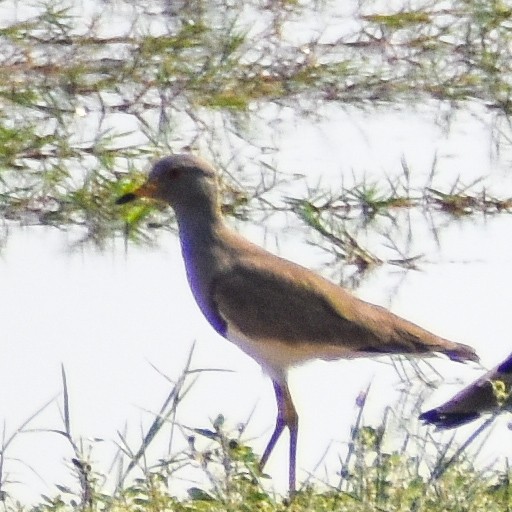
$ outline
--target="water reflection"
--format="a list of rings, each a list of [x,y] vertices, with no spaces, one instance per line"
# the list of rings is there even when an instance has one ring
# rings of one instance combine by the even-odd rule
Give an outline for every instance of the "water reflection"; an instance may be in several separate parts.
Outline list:
[[[442,336],[475,346],[488,367],[500,360],[511,351],[508,305],[504,291],[511,288],[510,253],[511,217],[489,210],[458,217],[422,197],[424,186],[443,193],[460,190],[484,176],[486,180],[466,191],[477,196],[506,198],[511,193],[509,132],[482,106],[474,103],[454,112],[440,101],[411,107],[364,110],[342,105],[251,105],[250,127],[214,112],[202,112],[197,124],[185,120],[189,112],[181,112],[171,119],[181,130],[169,136],[169,113],[161,107],[170,98],[151,96],[136,114],[146,127],[158,127],[154,145],[178,150],[192,142],[195,149],[214,154],[226,171],[226,195],[235,225],[249,237],[288,258],[320,271],[337,282],[350,283],[362,298],[383,305]],[[5,440],[16,434],[4,453],[4,490],[23,502],[38,501],[39,493],[56,494],[56,484],[77,488],[72,476],[74,449],[59,432],[66,428],[61,365],[66,369],[69,403],[70,432],[99,473],[114,475],[108,485],[115,486],[115,471],[109,469],[122,441],[136,449],[170,390],[169,378],[178,379],[196,340],[192,368],[231,370],[235,372],[203,372],[179,408],[172,452],[186,448],[187,427],[208,428],[221,411],[232,427],[251,418],[243,436],[260,454],[273,425],[274,405],[271,386],[255,363],[212,332],[197,310],[186,283],[178,244],[171,229],[153,230],[157,246],[135,245],[111,234],[123,230],[121,224],[109,225],[114,198],[90,187],[83,198],[99,203],[96,217],[71,212],[77,226],[66,231],[31,224],[61,224],[52,207],[41,216],[39,210],[20,217],[6,211],[0,227],[0,323],[3,335],[0,363],[0,421],[5,427]],[[338,455],[345,453],[356,400],[371,382],[365,420],[378,424],[386,407],[395,406],[395,437],[387,443],[400,443],[405,430],[424,428],[402,420],[418,414],[422,397],[432,406],[453,394],[455,386],[480,374],[472,368],[435,358],[430,364],[448,380],[432,397],[425,385],[411,391],[402,377],[415,375],[410,366],[399,367],[384,359],[377,362],[364,361],[318,362],[292,371],[291,386],[302,419],[298,459],[300,480],[314,468],[319,479],[337,483]],[[93,140],[95,134],[114,129],[117,143],[125,146],[146,144],[148,140],[132,116],[113,111],[122,97],[106,94],[100,97],[110,114],[95,111],[100,98],[82,99],[70,110],[72,141]],[[386,209],[372,214],[346,204],[374,184],[380,196],[394,186],[409,192],[416,207]],[[341,206],[333,212],[320,212],[328,232],[307,228],[290,205],[306,200],[318,210],[326,198],[336,198]],[[380,263],[361,273],[335,238],[348,233]],[[267,469],[277,490],[286,490],[286,442],[278,445]],[[481,456],[484,463],[501,454],[509,439],[505,419],[500,419]],[[170,425],[147,454],[150,465],[169,452]],[[127,157],[112,186],[131,165],[141,171],[154,152],[145,148],[142,156]],[[68,170],[72,180],[91,170],[95,160],[86,154]],[[167,226],[173,218],[167,211],[148,213],[146,221]],[[201,472],[183,475],[182,493]],[[103,241],[103,251],[83,241]],[[409,259],[414,265],[391,264]],[[263,171],[272,186],[264,186]],[[402,388],[408,391],[397,405]],[[47,407],[25,424],[46,403]],[[327,457],[318,462],[327,446]]]
[[[198,340],[193,361],[194,368],[226,368],[236,373],[202,374],[178,412],[179,425],[207,428],[220,411],[232,427],[252,416],[245,436],[260,452],[272,425],[274,407],[269,380],[263,377],[257,365],[212,332],[196,309],[186,284],[177,242],[170,232],[159,238],[159,247],[149,248],[130,246],[127,253],[120,239],[108,250],[67,250],[75,235],[48,228],[34,226],[12,228],[0,267],[3,355],[0,361],[0,398],[7,435],[12,433],[43,404],[58,394],[58,398],[30,423],[6,451],[9,480],[22,482],[7,487],[15,496],[36,500],[38,492],[53,493],[55,483],[75,485],[70,476],[71,448],[62,437],[47,430],[63,430],[63,408],[60,364],[64,365],[68,377],[71,429],[86,448],[91,445],[90,461],[104,474],[116,452],[117,430],[135,447],[141,442],[140,424],[147,428],[169,390],[169,383],[149,364],[175,379],[184,366],[193,340]],[[476,346],[487,366],[510,353],[507,306],[501,292],[510,286],[508,233],[511,219],[503,216],[448,223],[439,234],[439,248],[431,237],[428,222],[414,217],[414,249],[427,255],[419,271],[403,271],[386,265],[367,276],[358,289],[358,296],[389,307],[395,312],[449,338]],[[292,371],[291,387],[302,415],[299,469],[308,471],[316,465],[325,445],[333,444],[324,463],[333,473],[337,466],[337,454],[343,451],[358,394],[371,382],[366,419],[378,422],[385,407],[393,404],[401,384],[395,368],[384,358],[380,363],[364,361],[314,364]],[[297,261],[319,268],[332,259],[321,248],[306,245],[298,220],[283,231],[271,223],[266,232],[253,225],[246,234],[269,247]],[[452,394],[457,379],[468,380],[475,376],[471,368],[438,359],[431,362],[449,381],[427,402],[433,404]],[[268,469],[277,488],[286,489],[285,443],[278,447]],[[149,451],[157,459],[166,448],[167,434]],[[488,443],[488,457],[499,444],[501,428],[498,424],[496,439]],[[335,277],[338,266],[323,269]],[[172,448],[185,448],[184,438]],[[29,464],[41,478],[35,477],[25,464]]]

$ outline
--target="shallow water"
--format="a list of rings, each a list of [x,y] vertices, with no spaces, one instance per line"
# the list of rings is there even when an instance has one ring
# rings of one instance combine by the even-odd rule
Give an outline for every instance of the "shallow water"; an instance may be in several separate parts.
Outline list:
[[[54,494],[54,483],[73,485],[69,467],[73,452],[62,436],[40,430],[63,428],[60,364],[65,366],[69,389],[73,435],[93,444],[91,460],[99,472],[106,473],[115,451],[116,432],[125,430],[133,448],[140,441],[140,424],[147,426],[171,387],[151,365],[173,378],[178,378],[194,341],[193,367],[228,369],[234,372],[202,374],[178,411],[178,421],[183,425],[207,428],[219,412],[225,415],[232,428],[252,415],[244,436],[260,454],[273,426],[275,410],[270,382],[255,363],[213,332],[197,310],[187,285],[177,241],[172,233],[161,233],[157,247],[125,247],[121,239],[103,252],[89,248],[71,248],[80,234],[45,227],[8,225],[9,235],[0,261],[2,346],[0,365],[0,399],[7,435],[13,432],[27,418],[56,394],[60,397],[27,426],[38,431],[19,435],[6,452],[9,480],[20,481],[5,488],[22,501],[38,500],[38,493]],[[419,270],[406,272],[390,266],[379,268],[366,278],[356,292],[361,298],[384,305],[442,336],[476,346],[486,367],[494,364],[511,351],[507,290],[512,287],[510,260],[511,216],[475,216],[453,222],[443,215],[438,246],[421,211],[407,214],[416,234],[411,252],[426,254]],[[309,169],[333,185],[344,171],[359,172],[396,169],[402,155],[415,162],[410,168],[428,171],[427,155],[438,150],[439,165],[482,174],[488,168],[490,184],[506,191],[511,181],[501,170],[509,163],[502,154],[499,160],[480,144],[471,144],[472,131],[467,118],[445,138],[433,138],[438,128],[412,113],[395,116],[388,114],[341,120],[336,115],[318,128],[296,126],[282,131],[276,166],[289,171]],[[331,483],[336,483],[337,456],[345,450],[358,394],[371,382],[366,420],[378,423],[385,407],[394,404],[402,387],[395,370],[384,357],[379,361],[317,362],[291,371],[290,382],[300,416],[299,479],[314,469],[330,442],[334,444],[316,474],[325,481],[324,463]],[[307,244],[310,234],[302,229],[298,220],[288,218],[286,229],[273,217],[264,231],[260,226],[237,222],[236,227],[273,251],[334,276],[337,269],[323,266],[330,261],[329,254]],[[431,362],[448,380],[428,398],[425,407],[438,403],[480,373],[477,368],[436,359]],[[286,439],[281,440],[268,466],[276,490],[286,489]],[[483,457],[487,460],[503,453],[502,435],[508,435],[505,419],[500,421]],[[164,435],[150,453],[156,458],[166,451]],[[376,249],[384,250],[382,239],[375,235],[368,237]],[[338,131],[340,140],[351,140],[348,145],[334,143]],[[464,439],[471,427],[458,433]],[[24,464],[29,464],[41,478],[37,477]],[[190,484],[184,481],[181,492]]]
[[[228,427],[250,419],[244,438],[261,454],[273,426],[275,407],[270,381],[251,360],[213,332],[199,313],[188,288],[175,235],[161,233],[157,247],[125,247],[121,239],[102,252],[89,247],[74,246],[81,233],[37,226],[20,226],[3,222],[8,234],[0,258],[0,324],[3,336],[0,363],[0,423],[5,425],[6,439],[46,402],[56,399],[18,434],[5,453],[6,492],[25,503],[39,501],[39,493],[56,494],[55,484],[75,486],[70,470],[73,453],[64,437],[48,430],[63,430],[62,364],[65,368],[69,390],[71,427],[74,437],[93,447],[89,460],[100,473],[107,475],[121,431],[135,450],[141,438],[141,425],[147,428],[171,387],[152,365],[175,380],[180,375],[194,341],[193,367],[232,370],[202,373],[178,411],[178,422],[186,426],[207,428],[219,412],[226,416]],[[253,146],[235,138],[226,141],[226,162],[234,152],[247,168],[240,185],[259,178],[263,161],[288,174],[305,174],[308,180],[277,188],[271,195],[278,202],[287,195],[306,196],[306,183],[339,190],[342,181],[391,178],[402,173],[402,159],[408,163],[414,188],[424,185],[436,159],[436,175],[433,185],[446,191],[460,175],[465,184],[485,175],[485,186],[501,198],[512,194],[510,132],[479,104],[466,104],[464,109],[454,111],[442,103],[431,102],[416,108],[386,108],[362,110],[325,104],[303,116],[290,107],[262,106],[249,130]],[[510,230],[512,218],[506,214],[491,216],[475,215],[458,221],[439,213],[429,216],[418,210],[395,214],[401,228],[394,232],[410,255],[423,254],[419,271],[404,271],[386,264],[366,277],[356,292],[362,298],[383,305],[441,335],[476,347],[485,366],[492,366],[511,351],[508,292],[512,287]],[[333,445],[315,473],[318,478],[337,484],[338,455],[344,453],[354,415],[356,397],[371,383],[366,420],[377,425],[385,408],[394,405],[404,385],[385,357],[378,361],[316,362],[291,371],[290,384],[300,416],[299,481],[316,467],[328,445]],[[328,253],[307,243],[320,240],[293,217],[274,215],[261,225],[232,221],[243,233],[270,249],[336,279],[341,272]],[[480,373],[477,368],[438,359],[430,361],[448,381],[428,397],[424,408],[438,404]],[[287,438],[282,438],[266,468],[277,491],[286,490]],[[480,459],[482,463],[511,454],[502,449],[510,445],[506,418],[501,418]],[[383,232],[368,231],[365,242],[381,257],[392,255]],[[126,115],[113,115],[104,126],[123,131],[128,128]],[[163,434],[148,453],[156,461],[167,449],[167,438]],[[84,134],[96,127],[94,115],[76,120]],[[191,483],[184,480],[173,491],[182,493]],[[463,440],[474,427],[466,427],[457,434]],[[174,451],[186,445],[179,435]],[[209,139],[199,139],[199,146],[208,147]],[[140,132],[125,143],[142,140]],[[402,439],[400,427],[396,426],[396,440]],[[406,228],[411,228],[412,240],[407,241]],[[418,413],[409,406],[406,416]],[[213,113],[210,119],[212,125],[219,120]],[[266,153],[256,148],[272,148]]]

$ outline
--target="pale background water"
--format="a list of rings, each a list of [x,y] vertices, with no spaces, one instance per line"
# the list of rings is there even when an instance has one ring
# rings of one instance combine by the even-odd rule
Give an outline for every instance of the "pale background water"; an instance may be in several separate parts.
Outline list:
[[[179,376],[195,339],[194,368],[227,368],[234,373],[203,373],[177,412],[182,425],[207,428],[219,412],[226,416],[228,426],[235,427],[252,415],[244,437],[261,454],[273,426],[275,407],[270,381],[250,359],[214,333],[201,316],[188,289],[176,236],[168,232],[160,234],[157,247],[125,247],[121,239],[104,251],[73,247],[79,233],[36,226],[3,225],[10,233],[0,259],[2,350],[0,361],[0,397],[2,421],[8,435],[43,404],[62,391],[60,364],[67,371],[73,432],[76,438],[105,439],[94,444],[91,460],[97,469],[106,473],[115,450],[116,432],[126,428],[134,449],[139,441],[141,423],[147,427],[171,387],[151,364],[174,379]],[[357,291],[360,297],[385,306],[443,336],[474,345],[486,366],[496,363],[511,351],[508,292],[512,287],[510,236],[512,218],[506,214],[491,216],[476,215],[454,222],[447,216],[440,232],[440,250],[431,239],[422,213],[411,212],[415,233],[413,254],[425,253],[420,271],[404,271],[388,265],[378,269],[365,279]],[[395,175],[404,156],[418,180],[429,172],[434,153],[438,155],[439,174],[460,172],[469,183],[474,175],[489,174],[488,184],[503,196],[510,187],[510,151],[493,154],[483,121],[463,112],[447,132],[435,123],[436,113],[387,111],[370,114],[333,112],[315,126],[298,123],[282,124],[274,163],[282,172],[308,172],[312,183],[319,178],[336,188],[343,174],[381,173]],[[336,484],[337,456],[344,453],[355,411],[355,398],[371,383],[366,419],[376,426],[386,406],[393,406],[403,385],[385,357],[378,362],[367,360],[313,363],[291,371],[290,384],[300,416],[299,479],[311,472],[331,443],[329,454],[317,475]],[[38,493],[55,493],[54,483],[73,485],[68,463],[73,454],[63,437],[39,431],[19,435],[7,452],[6,468],[10,480],[19,481],[6,489],[24,501],[37,499]],[[239,221],[235,226],[252,239],[294,260],[335,276],[334,268],[323,266],[331,257],[307,243],[311,234],[301,229],[299,221],[290,217],[284,229],[274,219],[266,229]],[[425,407],[438,403],[480,373],[477,368],[439,359],[431,360],[448,381],[426,401]],[[277,491],[286,489],[287,439],[284,435],[267,467]],[[502,449],[509,445],[506,418],[496,425],[492,441],[486,444],[485,461],[511,455]],[[29,425],[35,429],[62,429],[62,396]],[[385,250],[378,236],[371,241],[378,254]],[[191,482],[177,483],[175,492],[183,492]],[[467,427],[458,433],[463,440],[474,427]],[[165,442],[149,451],[157,457]]]
[[[176,237],[168,232],[160,234],[157,247],[126,247],[121,239],[102,251],[74,245],[83,233],[36,226],[22,226],[3,221],[2,228],[9,234],[0,255],[0,324],[3,336],[0,363],[0,419],[7,437],[52,397],[58,397],[27,427],[33,431],[18,435],[6,453],[4,472],[10,482],[4,489],[23,502],[39,501],[39,493],[56,494],[55,483],[77,487],[71,476],[70,460],[74,455],[64,438],[46,430],[63,428],[61,364],[65,367],[68,381],[73,435],[94,446],[90,458],[94,468],[105,475],[116,450],[117,431],[125,431],[134,449],[139,445],[141,425],[147,428],[171,387],[152,365],[172,378],[179,377],[194,341],[193,368],[225,368],[233,372],[202,374],[177,412],[180,425],[207,428],[219,413],[224,413],[229,428],[252,417],[243,438],[260,454],[273,428],[275,416],[274,394],[269,380],[251,360],[213,332],[199,313],[188,288]],[[309,118],[302,119],[290,109],[263,107],[251,130],[256,146],[278,148],[268,156],[241,144],[229,146],[257,177],[263,160],[287,174],[306,173],[309,183],[336,189],[352,177],[382,180],[400,174],[402,158],[409,164],[413,185],[423,185],[437,156],[435,186],[445,191],[460,175],[464,184],[486,175],[485,185],[500,198],[512,194],[510,131],[481,106],[473,104],[454,112],[442,104],[432,103],[414,110],[385,108],[363,112],[350,107],[322,106]],[[508,292],[512,287],[510,231],[512,219],[507,213],[489,217],[478,214],[457,221],[437,213],[439,245],[435,242],[429,220],[418,210],[396,214],[414,227],[410,255],[425,254],[418,271],[405,271],[386,264],[366,277],[356,292],[362,298],[382,305],[443,336],[475,346],[485,366],[492,366],[512,351]],[[404,386],[386,357],[377,361],[314,362],[291,372],[290,385],[300,417],[298,476],[301,481],[315,468],[329,445],[330,451],[315,474],[322,480],[337,484],[338,455],[345,453],[358,395],[371,383],[366,420],[377,426],[386,407],[394,406]],[[334,278],[340,273],[329,254],[307,243],[318,238],[303,228],[298,218],[273,216],[263,226],[232,221],[241,232],[272,250]],[[431,361],[447,381],[427,398],[424,409],[440,402],[482,372],[473,365],[459,365],[439,358]],[[480,461],[484,464],[511,456],[507,418],[498,420]],[[285,491],[287,478],[287,436],[283,436],[267,466],[275,490]],[[386,237],[369,233],[367,243],[380,257],[397,256],[386,249]],[[303,183],[277,189],[274,196],[306,195]],[[120,131],[128,129],[126,115],[112,116],[111,127]],[[94,116],[76,119],[84,134],[95,126]],[[149,450],[155,462],[165,451],[165,438]],[[192,482],[175,481],[175,493],[182,493]],[[475,427],[461,428],[457,435],[463,441]],[[396,420],[396,441],[402,438],[404,428]],[[386,442],[393,448],[392,435]]]

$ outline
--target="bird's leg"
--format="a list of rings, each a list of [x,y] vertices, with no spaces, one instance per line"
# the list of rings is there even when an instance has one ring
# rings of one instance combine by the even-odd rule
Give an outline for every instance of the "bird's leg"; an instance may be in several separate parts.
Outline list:
[[[277,382],[273,381],[273,384],[276,398],[277,406],[277,415],[275,428],[262,457],[260,461],[260,468],[262,469],[265,465],[270,455],[273,450],[276,443],[281,435],[286,423],[281,404],[282,399],[280,398],[283,394],[282,390],[280,386]]]
[[[296,471],[296,457],[298,430],[298,416],[296,411],[288,388],[285,382],[281,383],[273,381],[277,405],[277,416],[275,428],[262,457],[260,461],[260,470],[264,467],[275,445],[282,433],[285,426],[288,426],[290,433],[289,456],[289,491],[291,496],[295,493]]]

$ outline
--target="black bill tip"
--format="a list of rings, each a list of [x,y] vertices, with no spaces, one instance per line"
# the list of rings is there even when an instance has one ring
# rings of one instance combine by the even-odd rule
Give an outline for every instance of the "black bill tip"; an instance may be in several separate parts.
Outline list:
[[[137,195],[136,195],[133,193],[126,193],[120,197],[114,202],[118,205],[120,205],[125,204],[134,200],[137,199]]]
[[[434,425],[440,429],[449,429],[458,427],[470,422],[480,417],[478,412],[443,413],[436,409],[433,409],[424,413],[419,416],[419,420],[425,423],[429,423]]]

